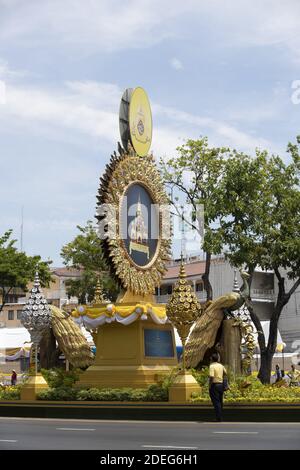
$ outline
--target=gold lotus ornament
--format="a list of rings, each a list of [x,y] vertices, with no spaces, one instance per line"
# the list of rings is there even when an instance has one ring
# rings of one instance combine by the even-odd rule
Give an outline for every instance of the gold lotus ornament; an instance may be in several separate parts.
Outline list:
[[[94,296],[94,297],[92,301],[92,305],[95,307],[100,306],[108,302],[105,298],[103,291],[103,287],[102,282],[99,277],[97,280]]]
[[[185,371],[185,344],[191,328],[196,319],[201,315],[201,306],[195,294],[186,279],[185,268],[181,259],[181,263],[179,276],[179,280],[175,286],[172,294],[166,307],[166,312],[169,319],[177,330],[182,342],[183,350],[183,371]]]
[[[191,373],[186,371],[185,360],[185,345],[191,328],[196,319],[201,315],[201,307],[195,294],[192,290],[191,286],[188,284],[182,258],[181,263],[179,276],[179,280],[175,286],[174,290],[166,307],[166,312],[169,319],[177,330],[182,342],[183,350],[182,358],[183,360],[183,365],[181,373],[176,378],[169,390],[169,402],[188,402],[193,394],[200,394],[201,388]]]

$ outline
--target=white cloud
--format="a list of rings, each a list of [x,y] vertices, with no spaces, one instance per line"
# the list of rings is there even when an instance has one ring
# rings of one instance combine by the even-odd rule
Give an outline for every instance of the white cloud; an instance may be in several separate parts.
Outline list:
[[[1,0],[0,5],[0,42],[17,43],[19,47],[50,46],[56,45],[62,50],[80,53],[90,53],[98,51],[113,51],[131,48],[142,48],[157,44],[168,38],[198,38],[205,27],[209,26],[209,40],[214,39],[215,46],[231,48],[242,48],[252,46],[278,46],[288,50],[293,60],[300,60],[300,44],[299,40],[300,6],[299,0],[263,0],[256,2],[249,0],[227,0],[225,5],[224,0],[211,0],[207,2],[196,0],[163,0],[129,0],[125,2],[120,0],[64,0],[62,5],[62,0],[44,0],[40,2],[32,0]]]
[[[119,134],[118,117],[119,103],[122,91],[116,84],[104,83],[92,81],[68,81],[60,89],[38,88],[12,84],[7,84],[6,95],[6,104],[0,107],[0,119],[3,129],[13,129],[17,132],[24,131],[34,134],[44,134],[53,139],[70,141],[70,139],[94,140],[99,145],[114,145],[120,139]],[[182,144],[183,140],[187,138],[197,138],[207,134],[211,142],[220,145],[229,145],[245,151],[253,151],[256,147],[272,149],[272,144],[264,138],[252,136],[250,132],[246,132],[231,124],[215,118],[196,115],[154,103],[152,105],[154,120],[153,149],[158,156],[168,155],[175,152],[176,147]]]
[[[77,53],[81,50],[102,50],[110,51],[122,49],[129,47],[136,48],[145,47],[159,42],[173,34],[173,27],[168,22],[188,9],[180,0],[174,0],[169,4],[170,8],[166,8],[165,4],[158,0],[127,0],[126,2],[113,0],[64,0],[62,9],[62,0],[44,0],[40,2],[29,0],[25,2],[20,0],[14,8],[10,8],[8,2],[2,13],[2,20],[0,20],[0,36],[4,40],[16,41],[21,45],[34,45],[35,37],[39,37],[39,45],[56,43],[64,47],[76,47]],[[189,5],[195,4],[194,0],[188,0]]]
[[[4,79],[6,78],[11,80],[13,79],[17,79],[25,77],[29,75],[29,72],[25,70],[14,70],[9,67],[8,62],[3,60],[4,59],[0,59],[0,78]]]
[[[94,89],[92,90],[92,84],[73,82],[68,82],[64,88],[53,91],[46,88],[42,89],[37,88],[12,85],[8,84],[6,88],[6,105],[0,108],[0,119],[2,118],[4,126],[23,127],[30,130],[34,133],[42,130],[50,132],[53,138],[53,131],[60,132],[67,130],[75,133],[79,131],[82,135],[110,141],[117,138],[116,131],[117,115],[108,107],[109,101],[107,93],[108,88],[114,89],[112,84],[108,86],[93,84]],[[94,105],[90,104],[93,95],[95,99]]]
[[[257,3],[250,0],[228,0],[225,7],[223,0],[212,0],[209,2],[201,2],[199,9],[212,30],[217,31],[222,38],[221,40],[222,46],[236,48],[270,46],[280,47],[288,51],[292,60],[295,61],[300,61],[300,44],[299,39],[300,17],[300,2],[297,0],[261,0]]]
[[[184,69],[182,62],[177,58],[175,57],[170,60],[170,65],[176,70],[183,70],[183,67]]]
[[[176,148],[180,143],[178,139],[180,136],[182,140],[188,138],[198,138],[207,134],[211,145],[230,146],[243,151],[254,152],[255,148],[267,149],[272,151],[276,151],[273,143],[261,137],[252,136],[249,132],[245,132],[233,126],[218,119],[199,116],[177,110],[173,108],[165,107],[154,105],[154,114],[167,117],[170,126],[172,129],[171,123],[177,124],[177,130],[173,127],[172,133],[173,135],[169,141],[170,145],[175,134],[178,137],[173,141],[172,150]],[[163,133],[162,139],[166,140]]]

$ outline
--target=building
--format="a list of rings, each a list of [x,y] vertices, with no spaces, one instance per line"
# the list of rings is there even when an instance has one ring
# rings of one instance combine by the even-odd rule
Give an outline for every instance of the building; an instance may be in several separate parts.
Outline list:
[[[282,333],[284,342],[286,343],[286,350],[293,352],[298,352],[300,355],[300,285],[291,297],[287,305],[284,307],[279,320],[279,328]],[[280,272],[282,276],[286,278],[286,291],[288,292],[294,284],[294,281],[289,280],[286,272],[282,269]],[[275,299],[278,292],[278,286],[275,282]]]
[[[81,277],[81,271],[79,270],[64,268],[52,268],[51,273],[53,280],[50,284],[49,288],[43,288],[43,293],[48,302],[60,308],[64,305],[77,304],[78,300],[76,297],[68,298],[66,291],[66,281],[69,279],[75,279]],[[0,328],[12,328],[21,327],[22,325],[20,320],[22,311],[26,301],[26,293],[19,289],[13,289],[9,296],[8,301],[0,314]],[[31,284],[27,287],[30,290],[32,286]]]

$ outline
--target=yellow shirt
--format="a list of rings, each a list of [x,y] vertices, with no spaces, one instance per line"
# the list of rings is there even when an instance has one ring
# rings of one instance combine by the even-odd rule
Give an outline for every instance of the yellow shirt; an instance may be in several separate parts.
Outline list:
[[[295,369],[293,372],[292,368],[288,373],[288,375],[290,378],[291,379],[291,383],[297,383],[299,381],[300,377],[300,373],[299,371]]]
[[[209,375],[212,379],[212,383],[223,383],[223,376],[224,372],[227,373],[225,367],[221,364],[217,362],[215,362],[211,364],[209,368]]]

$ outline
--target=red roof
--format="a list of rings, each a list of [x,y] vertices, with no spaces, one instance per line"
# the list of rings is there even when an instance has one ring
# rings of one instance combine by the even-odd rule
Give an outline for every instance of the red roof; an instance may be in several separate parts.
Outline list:
[[[51,271],[52,273],[62,277],[79,277],[82,275],[82,271],[84,270],[80,270],[72,268],[62,267],[58,267],[60,268],[51,268]]]
[[[205,261],[197,261],[199,262],[190,263],[185,265],[185,269],[187,277],[188,276],[195,276],[204,274],[205,270]],[[177,279],[179,275],[179,273],[180,265],[176,266],[173,266],[169,267],[163,278],[164,280],[169,279]]]

